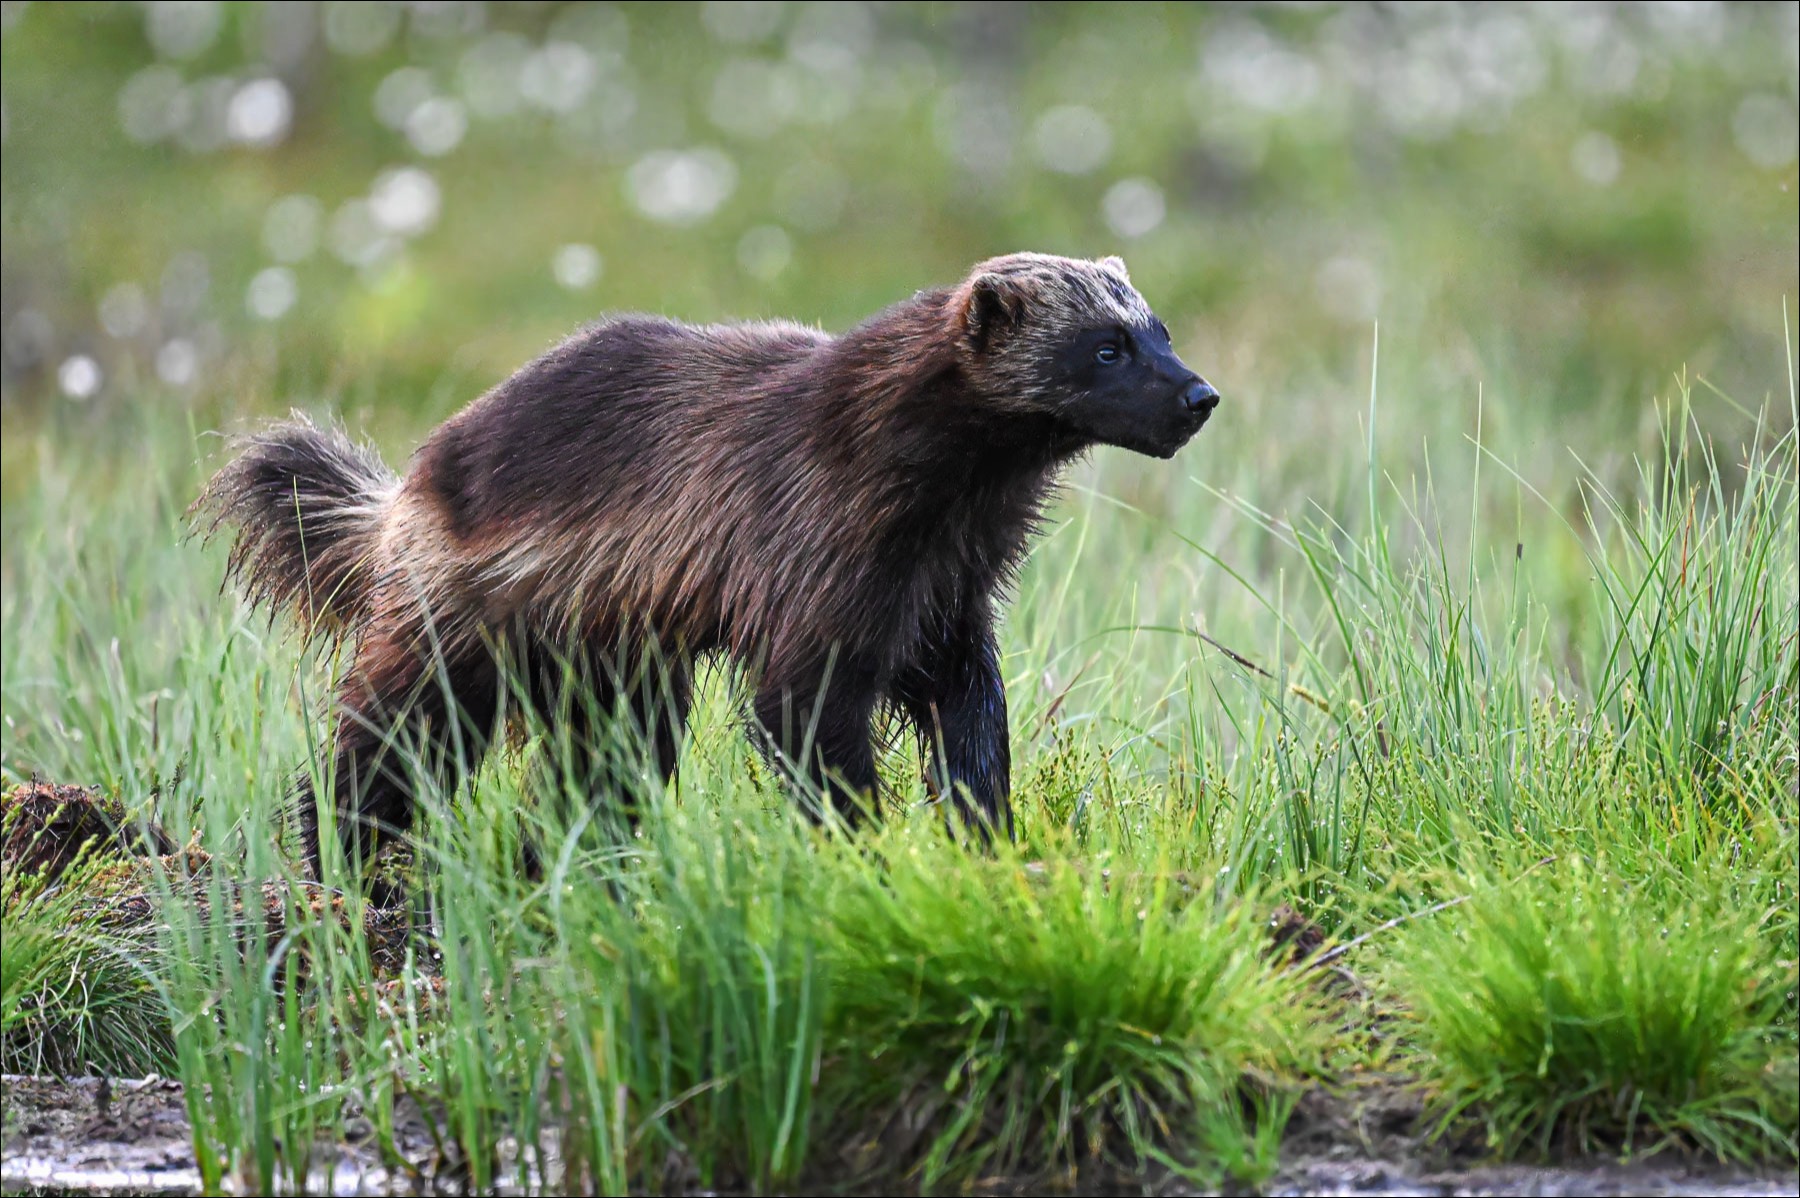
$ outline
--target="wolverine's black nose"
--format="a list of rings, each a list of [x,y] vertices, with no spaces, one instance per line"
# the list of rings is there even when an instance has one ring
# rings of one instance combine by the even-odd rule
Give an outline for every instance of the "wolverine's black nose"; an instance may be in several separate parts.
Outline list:
[[[1198,379],[1188,385],[1183,394],[1183,401],[1188,411],[1199,414],[1210,414],[1219,404],[1220,396],[1216,389],[1203,380]]]

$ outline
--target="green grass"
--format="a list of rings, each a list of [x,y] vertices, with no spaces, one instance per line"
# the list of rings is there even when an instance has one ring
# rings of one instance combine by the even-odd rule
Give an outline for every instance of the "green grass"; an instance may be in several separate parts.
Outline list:
[[[1228,900],[1156,863],[1103,870],[1098,864],[1055,854],[1038,861],[969,861],[960,848],[914,835],[881,847],[879,871],[857,870],[833,898],[837,1050],[874,1065],[846,1082],[845,1106],[876,1126],[899,1117],[916,1140],[921,1184],[931,1190],[941,1183],[1105,1163],[1133,1172],[1156,1162],[1219,1177],[1219,1151],[1227,1142],[1245,1153],[1241,1123],[1242,1103],[1319,1069],[1322,1046],[1302,982],[1268,964],[1266,937],[1249,903]]]
[[[1048,1179],[1169,1167],[1203,1180],[1266,1178],[1299,1090],[1355,1069],[1369,1047],[1347,1009],[1268,948],[1264,916],[1285,901],[1343,939],[1375,930],[1343,958],[1404,1031],[1381,1059],[1425,1085],[1445,1128],[1482,1125],[1500,1154],[1688,1148],[1735,1161],[1794,1160],[1796,584],[1795,434],[1751,421],[1738,457],[1682,436],[1695,396],[1662,405],[1669,444],[1624,492],[1586,475],[1569,505],[1548,506],[1492,446],[1469,444],[1461,505],[1448,504],[1432,478],[1401,488],[1375,458],[1337,484],[1362,498],[1334,515],[1277,520],[1242,487],[1188,488],[1179,501],[1231,514],[1220,534],[1167,534],[1191,554],[1118,596],[1095,584],[1090,560],[1134,535],[1142,517],[1079,491],[1027,577],[1005,646],[1015,712],[1020,847],[987,857],[947,841],[903,753],[884,766],[897,802],[882,830],[847,839],[799,821],[736,727],[734,678],[707,678],[677,791],[650,805],[634,837],[575,803],[538,801],[566,746],[542,726],[433,808],[419,839],[418,898],[438,922],[410,966],[378,975],[351,896],[343,919],[319,914],[302,890],[275,888],[279,921],[261,919],[264,880],[293,877],[279,813],[289,769],[321,753],[313,714],[329,670],[212,592],[217,556],[176,540],[185,471],[144,470],[118,488],[81,490],[94,450],[60,439],[37,442],[39,490],[7,509],[7,770],[91,779],[156,808],[172,836],[213,847],[212,869],[162,884],[160,948],[135,959],[161,996],[208,1183],[283,1187],[355,1109],[391,1139],[402,1097],[435,1110],[449,1168],[478,1187],[533,1180],[543,1159],[594,1189],[754,1188],[898,1177],[931,1191],[1007,1175]],[[1179,572],[1210,564],[1224,575],[1202,620],[1167,615]],[[124,1011],[88,1008],[84,1044],[142,1039]],[[517,872],[520,832],[556,847],[539,884]],[[144,437],[178,460],[180,437],[145,426]],[[40,934],[34,943],[70,956],[83,941]],[[41,1042],[9,1023],[8,1047]]]
[[[12,1074],[94,1074],[136,1076],[166,1070],[171,1063],[169,1009],[158,989],[153,966],[155,939],[141,924],[129,926],[107,916],[104,901],[91,900],[85,892],[99,871],[92,862],[76,864],[58,886],[50,884],[43,874],[9,870],[0,875],[0,938],[6,946],[0,957],[0,1072]]]
[[[1469,905],[1411,932],[1395,983],[1415,1008],[1420,1070],[1436,1088],[1448,1117],[1465,1110],[1477,1112],[1500,1151],[1644,1152],[1685,1143],[1727,1159],[1754,1159],[1772,1151],[1792,1155],[1800,1104],[1793,998],[1792,899],[1758,893],[1727,862],[1669,877],[1619,877],[1602,862],[1590,867],[1576,860],[1519,882],[1487,885]]]

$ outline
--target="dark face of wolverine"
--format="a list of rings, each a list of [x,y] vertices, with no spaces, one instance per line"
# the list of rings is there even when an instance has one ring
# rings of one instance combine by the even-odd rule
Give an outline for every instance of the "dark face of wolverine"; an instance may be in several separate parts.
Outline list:
[[[976,367],[997,398],[1022,409],[1050,415],[1076,440],[1110,444],[1163,459],[1172,456],[1201,428],[1221,401],[1217,390],[1175,354],[1167,328],[1131,284],[1123,262],[1116,258],[1086,260],[1017,253],[980,264],[962,290],[967,332]]]
[[[1111,323],[1079,329],[1056,353],[1054,365],[1069,398],[1059,414],[1079,431],[1097,441],[1161,458],[1172,457],[1206,422],[1221,400],[1217,390],[1175,355],[1166,326],[1152,315],[1147,322]]]

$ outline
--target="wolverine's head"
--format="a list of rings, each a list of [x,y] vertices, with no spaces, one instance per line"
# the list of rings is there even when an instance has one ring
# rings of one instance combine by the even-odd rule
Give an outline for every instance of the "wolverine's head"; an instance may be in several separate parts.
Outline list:
[[[1169,458],[1197,432],[1220,402],[1218,392],[1176,356],[1167,329],[1132,285],[1123,261],[1114,257],[1090,261],[1022,252],[985,261],[953,292],[952,313],[960,321],[964,359],[970,379],[1006,407],[1050,414],[1076,436],[1159,457]]]

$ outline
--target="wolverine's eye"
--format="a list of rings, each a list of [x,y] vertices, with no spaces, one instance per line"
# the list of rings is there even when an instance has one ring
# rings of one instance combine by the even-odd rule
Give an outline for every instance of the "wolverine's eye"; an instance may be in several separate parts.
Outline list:
[[[1122,356],[1122,351],[1116,343],[1106,342],[1097,347],[1095,351],[1095,359],[1099,364],[1108,365],[1118,362]]]

